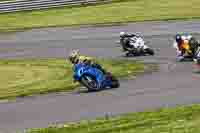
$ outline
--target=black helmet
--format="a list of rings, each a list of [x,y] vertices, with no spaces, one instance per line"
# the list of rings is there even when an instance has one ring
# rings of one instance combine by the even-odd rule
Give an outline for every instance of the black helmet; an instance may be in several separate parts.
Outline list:
[[[182,41],[181,36],[180,34],[176,34],[175,39],[177,43],[180,43]]]

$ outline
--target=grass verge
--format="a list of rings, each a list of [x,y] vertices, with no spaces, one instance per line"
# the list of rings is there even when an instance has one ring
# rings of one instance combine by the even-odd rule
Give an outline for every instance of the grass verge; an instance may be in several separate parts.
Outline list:
[[[30,133],[199,133],[200,131],[200,105],[193,105],[189,106],[184,106],[173,108],[167,108],[159,110],[154,112],[150,112],[132,113],[115,117],[107,117],[89,121],[82,121],[78,123],[67,123],[63,125],[55,125],[48,128],[40,129],[32,129],[27,132]]]
[[[9,31],[26,29],[43,27],[66,26],[86,24],[94,24],[122,22],[129,22],[153,20],[161,20],[182,19],[186,19],[199,18],[200,14],[199,9],[200,11],[200,0],[191,0],[187,1],[179,0],[113,0],[113,3],[82,7],[81,6],[75,7],[66,7],[40,10],[36,11],[25,11],[13,13],[4,14],[0,14],[0,31]]]
[[[0,77],[0,99],[13,98],[19,96],[24,96],[36,94],[42,94],[52,92],[65,91],[70,90],[75,88],[79,84],[73,84],[72,79],[72,69],[70,63],[66,63],[64,59],[20,59],[18,60],[0,60],[0,71],[1,75],[5,75]],[[133,76],[137,73],[144,71],[144,67],[143,63],[139,62],[122,60],[100,59],[102,60],[98,60],[106,69],[110,71],[115,75],[119,77]]]

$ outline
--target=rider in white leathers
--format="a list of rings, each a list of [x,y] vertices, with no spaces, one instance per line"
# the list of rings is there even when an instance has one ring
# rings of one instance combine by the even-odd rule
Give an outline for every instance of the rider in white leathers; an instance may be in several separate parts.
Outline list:
[[[144,46],[144,41],[142,39],[138,38],[138,36],[135,34],[131,34],[123,32],[120,32],[120,42],[122,46],[124,51],[131,50],[134,48],[136,48]],[[135,38],[136,36],[137,38]]]

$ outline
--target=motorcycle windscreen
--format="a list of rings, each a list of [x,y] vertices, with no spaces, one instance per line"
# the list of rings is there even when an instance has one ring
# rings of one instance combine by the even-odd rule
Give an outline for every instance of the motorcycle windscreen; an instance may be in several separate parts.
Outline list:
[[[76,80],[80,80],[81,77],[83,73],[87,72],[89,68],[88,66],[83,63],[78,63],[80,64],[76,64],[74,67],[74,77]]]
[[[76,64],[73,69],[74,70],[74,74],[73,75],[74,79],[79,80],[80,80],[83,70],[84,66],[81,64]]]

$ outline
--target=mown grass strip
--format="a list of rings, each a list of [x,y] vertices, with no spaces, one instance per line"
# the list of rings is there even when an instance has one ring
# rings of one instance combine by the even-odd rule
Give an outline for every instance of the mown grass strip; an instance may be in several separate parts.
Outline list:
[[[200,105],[191,105],[189,106],[181,106],[174,108],[166,108],[151,112],[147,112],[131,113],[123,115],[107,118],[101,118],[94,120],[87,120],[89,121],[84,120],[76,123],[66,123],[61,125],[57,125],[47,128],[35,129],[31,129],[27,132],[32,133],[162,133],[196,133],[200,132]]]

